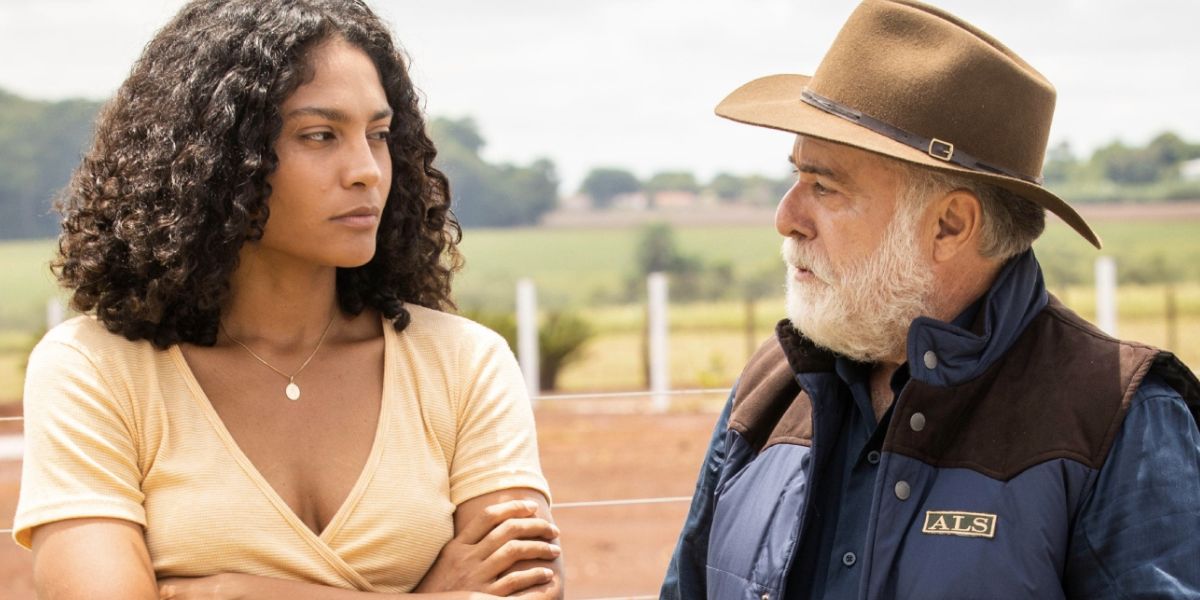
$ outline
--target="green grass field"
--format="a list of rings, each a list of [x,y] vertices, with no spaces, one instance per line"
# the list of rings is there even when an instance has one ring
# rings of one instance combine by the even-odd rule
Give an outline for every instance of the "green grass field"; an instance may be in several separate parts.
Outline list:
[[[738,377],[751,349],[771,334],[774,322],[761,321],[752,338],[743,330],[724,328],[705,331],[672,327],[669,354],[672,388],[713,387],[727,387]],[[560,386],[563,390],[646,389],[642,353],[643,342],[640,333],[628,331],[612,331],[596,337],[587,345],[585,359],[565,369],[561,376]],[[1123,316],[1118,323],[1119,335],[1161,347],[1167,347],[1167,325],[1161,317],[1140,318]],[[1176,345],[1171,349],[1190,365],[1200,365],[1200,316],[1182,317],[1176,325]],[[1200,301],[1200,285],[1191,289],[1191,298]]]
[[[47,265],[54,252],[54,243],[50,241],[20,241],[16,242],[0,242],[0,331],[20,330],[27,331],[37,330],[43,324],[47,299],[57,294],[57,287]]]
[[[587,359],[565,370],[560,385],[567,390],[628,389],[643,386],[640,331],[643,325],[644,307],[615,301],[632,275],[638,229],[511,229],[465,231],[462,249],[468,263],[455,282],[459,307],[472,310],[511,311],[516,281],[523,276],[535,280],[542,308],[568,308],[579,311],[599,332],[586,349]],[[1165,221],[1100,221],[1093,224],[1106,243],[1103,253],[1116,257],[1122,286],[1118,301],[1121,335],[1160,345],[1167,343],[1163,285],[1138,283],[1166,278],[1176,281],[1176,302],[1180,317],[1176,326],[1177,352],[1194,365],[1200,363],[1200,220]],[[671,310],[672,380],[678,385],[728,385],[745,360],[750,339],[763,339],[781,314],[782,299],[761,299],[756,305],[757,328],[752,336],[746,333],[746,306],[740,301],[677,304]],[[46,265],[55,249],[52,240],[0,243],[0,402],[19,398],[24,355],[43,328],[46,300],[59,294]],[[710,263],[727,262],[738,276],[779,268],[779,237],[769,224],[759,227],[701,227],[676,229],[676,238],[683,253]],[[1049,220],[1047,231],[1036,247],[1050,287],[1068,304],[1089,318],[1095,311],[1091,286],[1093,262],[1098,253],[1057,220]]]
[[[456,282],[456,296],[464,307],[512,308],[515,283],[521,277],[531,277],[537,285],[542,306],[579,306],[600,303],[622,290],[626,279],[633,273],[633,255],[639,231],[635,229],[571,230],[514,229],[510,230],[467,230],[462,248],[468,263]],[[1123,283],[1141,283],[1169,278],[1182,282],[1200,282],[1200,221],[1187,219],[1171,221],[1099,221],[1093,225],[1106,244],[1102,253],[1116,257]],[[779,267],[780,238],[769,223],[759,227],[703,227],[678,229],[675,236],[683,253],[699,257],[707,263],[722,262],[730,264],[737,275],[743,276]],[[1094,259],[1099,253],[1058,220],[1049,219],[1046,232],[1035,247],[1051,286],[1091,284]]]
[[[537,229],[511,229],[507,230],[467,230],[461,247],[467,263],[456,281],[455,296],[463,307],[512,309],[516,281],[523,277],[532,278],[537,285],[540,305],[557,307],[602,304],[624,290],[625,282],[635,272],[634,255],[640,229],[557,230]],[[683,254],[698,257],[706,263],[724,262],[734,266],[735,271],[751,273],[779,265],[779,237],[771,227],[743,227],[676,229],[676,239]]]

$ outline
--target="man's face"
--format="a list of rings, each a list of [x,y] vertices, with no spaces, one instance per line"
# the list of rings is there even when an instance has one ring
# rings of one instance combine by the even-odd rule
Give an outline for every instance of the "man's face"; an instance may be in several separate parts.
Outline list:
[[[797,169],[797,181],[779,203],[776,215],[777,230],[784,236],[783,255],[788,265],[787,290],[788,315],[797,329],[817,344],[854,359],[869,362],[882,360],[903,361],[907,329],[913,319],[925,312],[932,281],[932,271],[921,233],[925,224],[923,204],[903,197],[908,180],[902,169],[879,156],[842,145],[798,136],[791,158]]]

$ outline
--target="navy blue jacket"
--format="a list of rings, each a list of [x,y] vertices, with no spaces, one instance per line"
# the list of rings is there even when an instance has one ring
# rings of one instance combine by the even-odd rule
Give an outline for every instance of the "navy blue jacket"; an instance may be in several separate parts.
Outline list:
[[[895,401],[873,491],[857,598],[1200,598],[1200,382],[1169,353],[1108,337],[1047,296],[1035,258],[1029,253],[1010,262],[985,298],[970,330],[922,317],[914,322],[907,341],[911,378]],[[821,526],[811,523],[813,497],[822,494],[822,480],[811,477],[827,459],[845,403],[832,355],[814,346],[785,322],[749,362],[714,431],[686,523],[660,595],[668,599],[788,599],[787,582],[804,541]]]

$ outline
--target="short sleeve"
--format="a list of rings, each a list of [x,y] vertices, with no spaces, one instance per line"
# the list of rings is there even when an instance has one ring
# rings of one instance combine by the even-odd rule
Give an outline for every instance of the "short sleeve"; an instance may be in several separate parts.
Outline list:
[[[539,464],[536,433],[532,409],[522,376],[514,356],[502,338],[490,331],[480,327],[478,336],[474,336],[462,352],[465,360],[460,361],[457,431],[456,443],[450,469],[450,501],[456,505],[486,493],[513,488],[531,488],[544,494],[549,502],[550,493]]]
[[[14,539],[20,545],[30,548],[32,529],[40,525],[72,518],[103,517],[122,519],[146,525],[131,407],[117,398],[92,360],[77,348],[60,342],[43,340],[34,350],[29,359],[24,390],[25,450],[19,499],[14,522]]]

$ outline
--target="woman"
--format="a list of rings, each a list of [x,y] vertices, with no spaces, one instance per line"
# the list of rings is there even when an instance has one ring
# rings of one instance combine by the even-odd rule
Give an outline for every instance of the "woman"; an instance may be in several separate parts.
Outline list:
[[[560,563],[527,400],[512,356],[498,335],[438,309],[448,307],[460,231],[449,209],[447,179],[431,165],[435,154],[402,58],[378,18],[357,0],[198,0],[187,5],[150,43],[128,79],[99,117],[94,142],[66,192],[56,271],[82,315],[50,331],[30,357],[25,398],[27,451],[14,537],[34,552],[34,576],[41,598],[269,597],[336,598],[442,591],[444,598],[561,597]]]

